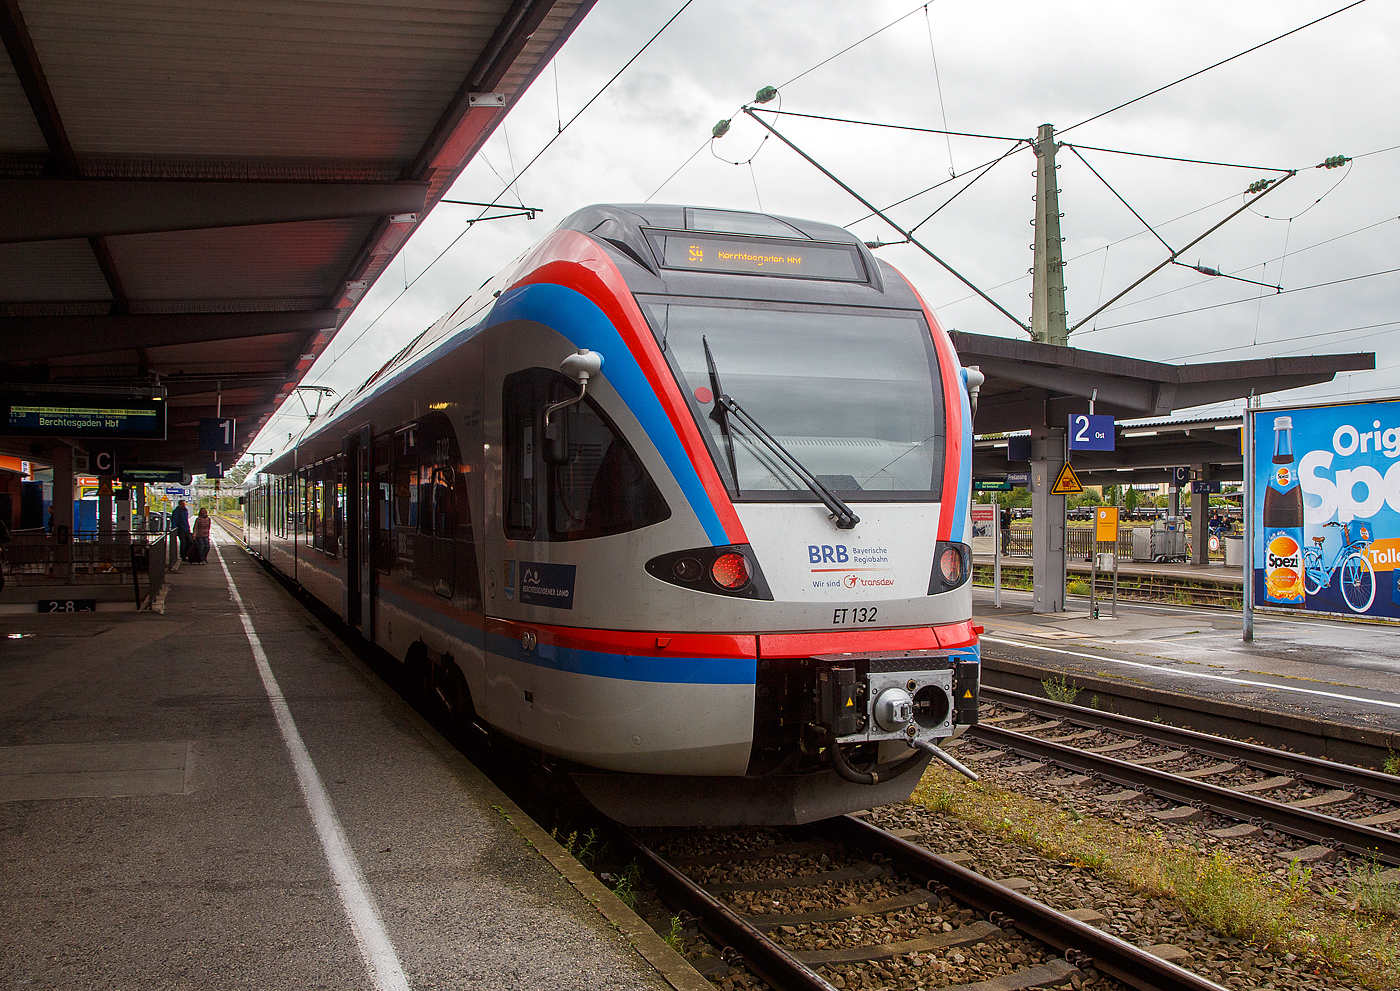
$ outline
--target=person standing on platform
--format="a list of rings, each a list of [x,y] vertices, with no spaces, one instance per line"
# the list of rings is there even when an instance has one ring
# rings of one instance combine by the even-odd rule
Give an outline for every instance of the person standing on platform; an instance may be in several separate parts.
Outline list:
[[[11,543],[11,535],[6,521],[0,517],[0,591],[3,591],[5,584],[5,579],[4,570],[9,547]]]
[[[1009,507],[1002,507],[1000,511],[999,527],[1000,531],[1000,553],[1004,556],[1008,554],[1011,540],[1012,513]]]
[[[190,552],[191,563],[207,564],[207,556],[210,544],[211,520],[206,509],[201,508],[194,523],[193,534],[193,542]]]
[[[180,548],[180,557],[182,561],[188,561],[192,536],[190,526],[189,513],[184,499],[178,501],[177,507],[172,513],[170,520],[170,528],[177,536]]]

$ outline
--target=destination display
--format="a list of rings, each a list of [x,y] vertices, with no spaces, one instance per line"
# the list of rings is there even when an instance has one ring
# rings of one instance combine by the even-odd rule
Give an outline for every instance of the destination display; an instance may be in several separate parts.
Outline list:
[[[143,398],[49,394],[0,394],[0,432],[6,435],[151,439],[166,439],[166,405],[162,400]]]
[[[1253,411],[1253,581],[1258,606],[1400,619],[1400,400],[1369,403]]]
[[[123,483],[130,485],[172,483],[178,484],[184,482],[186,475],[183,464],[139,464],[120,467],[120,478]]]
[[[770,239],[694,233],[648,232],[659,248],[663,266],[667,268],[722,273],[752,274],[838,281],[863,282],[869,281],[857,247],[829,242],[811,242],[793,239]]]

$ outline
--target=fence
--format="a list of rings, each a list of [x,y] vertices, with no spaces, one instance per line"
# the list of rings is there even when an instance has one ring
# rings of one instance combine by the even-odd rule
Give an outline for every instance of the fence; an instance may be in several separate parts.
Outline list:
[[[1087,561],[1092,554],[1094,529],[1090,528],[1066,528],[1065,556],[1070,560]],[[1033,552],[1032,530],[1013,528],[1008,546],[1005,551],[1006,556],[1032,557]],[[1119,527],[1116,551],[1120,562],[1132,561],[1134,527]],[[1224,560],[1223,541],[1220,549],[1208,552],[1211,560]]]
[[[168,555],[169,535],[119,531],[103,535],[95,531],[74,531],[71,540],[62,540],[44,530],[19,530],[13,532],[5,567],[7,585],[38,588],[61,586],[131,586],[139,604],[163,585]]]

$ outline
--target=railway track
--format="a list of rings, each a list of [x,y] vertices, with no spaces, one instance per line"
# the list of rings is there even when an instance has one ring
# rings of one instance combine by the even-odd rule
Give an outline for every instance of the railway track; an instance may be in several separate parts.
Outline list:
[[[629,834],[630,852],[670,905],[686,911],[721,951],[720,960],[743,964],[776,991],[818,991],[859,986],[850,967],[870,967],[884,987],[934,987],[974,991],[1008,991],[1065,985],[1094,988],[1128,987],[1144,991],[1219,991],[1221,986],[1092,926],[851,815],[797,829],[705,834],[701,844],[669,834],[645,838]]]
[[[1153,795],[1177,805],[1153,815],[1165,822],[1189,821],[1204,809],[1255,827],[1266,825],[1300,839],[1400,866],[1400,814],[1400,778],[1390,774],[1002,690],[983,688],[982,702],[995,704],[998,713],[987,716],[958,743],[959,759],[981,764],[1015,754],[1037,765],[1050,764],[1129,789],[1115,799],[1122,802]]]

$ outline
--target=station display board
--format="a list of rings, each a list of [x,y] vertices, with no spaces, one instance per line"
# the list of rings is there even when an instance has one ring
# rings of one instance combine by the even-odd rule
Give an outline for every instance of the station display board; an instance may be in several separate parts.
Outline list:
[[[70,438],[105,438],[166,439],[166,403],[158,399],[97,395],[0,393],[0,434],[26,436],[48,436]]]
[[[1252,478],[1254,551],[1251,567],[1256,605],[1355,616],[1400,618],[1400,400],[1253,410]]]

